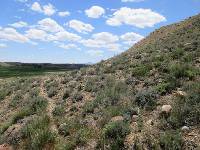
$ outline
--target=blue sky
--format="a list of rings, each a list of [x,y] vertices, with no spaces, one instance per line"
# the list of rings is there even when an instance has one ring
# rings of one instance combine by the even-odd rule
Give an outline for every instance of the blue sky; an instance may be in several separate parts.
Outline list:
[[[39,63],[43,62],[58,63],[85,63],[92,62],[94,63],[121,53],[146,36],[155,29],[165,25],[180,21],[190,16],[197,15],[200,11],[200,0],[0,0],[0,8],[2,13],[0,13],[0,61],[5,61],[32,62]]]

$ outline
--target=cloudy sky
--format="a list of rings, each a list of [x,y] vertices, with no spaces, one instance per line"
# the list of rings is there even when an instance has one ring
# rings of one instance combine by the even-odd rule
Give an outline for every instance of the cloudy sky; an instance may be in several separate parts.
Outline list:
[[[200,11],[200,0],[0,0],[0,7],[1,11],[0,16],[0,61],[39,62],[62,63],[85,63],[92,62],[94,63],[121,53],[159,27],[179,21],[190,16],[198,14]]]

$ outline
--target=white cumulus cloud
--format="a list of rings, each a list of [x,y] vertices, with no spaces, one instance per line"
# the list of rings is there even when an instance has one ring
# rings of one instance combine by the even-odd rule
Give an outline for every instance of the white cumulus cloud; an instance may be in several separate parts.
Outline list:
[[[70,12],[69,11],[66,11],[62,12],[58,12],[58,15],[61,17],[69,16],[70,14]]]
[[[21,34],[18,32],[13,28],[0,28],[0,39],[10,41],[19,42],[21,43],[30,42],[30,41],[27,37],[22,34]]]
[[[9,25],[15,28],[21,28],[29,26],[28,25],[26,22],[21,21],[17,22]]]
[[[59,45],[59,47],[67,50],[70,49],[77,49],[78,47],[74,44],[63,44]]]
[[[54,6],[51,4],[50,3],[46,5],[42,6],[41,7],[40,3],[36,2],[34,2],[31,7],[31,10],[41,13],[45,14],[46,15],[50,16],[54,14],[55,14],[56,10]]]
[[[37,29],[28,29],[30,30],[26,31],[26,36],[30,39],[39,40],[46,41],[48,37],[48,35],[45,31]]]
[[[82,22],[78,20],[70,20],[72,21],[68,21],[70,22],[68,23],[70,28],[72,28],[78,32],[83,33],[91,32],[95,29],[94,28],[92,25]]]
[[[51,40],[58,41],[76,41],[81,40],[81,37],[76,34],[65,31],[62,31],[55,34],[55,35],[51,37],[53,39]]]
[[[119,39],[117,35],[113,35],[112,33],[106,32],[99,32],[101,33],[97,33],[92,35],[93,39],[95,39],[95,40],[107,43],[112,43],[118,41]]]
[[[142,39],[145,38],[141,35],[133,32],[130,32],[126,33],[120,36],[121,40],[123,40],[125,44],[132,45],[136,43]]]
[[[93,18],[98,18],[102,16],[102,15],[106,13],[105,12],[104,8],[103,8],[99,6],[92,6],[92,7],[86,10],[85,9],[85,13],[88,17]]]
[[[45,5],[43,6],[43,10],[44,14],[49,16],[53,15],[56,11],[56,10],[52,4],[47,4],[49,5]]]
[[[50,18],[46,18],[44,19],[39,21],[38,23],[38,27],[43,30],[50,32],[55,32],[64,31],[64,28],[61,26],[54,20]]]
[[[119,40],[118,36],[111,34],[113,33],[106,32],[102,32],[100,33],[93,34],[91,38],[90,39],[82,40],[81,41],[82,44],[87,47],[94,48],[104,48],[111,51],[119,51],[121,45],[117,43],[115,43]]]
[[[156,24],[161,22],[166,21],[166,18],[160,14],[151,10],[152,9],[141,9],[143,8],[137,9],[133,9],[125,7],[123,7],[121,8],[115,12],[114,13],[111,18],[110,18],[105,22],[109,25],[114,26],[119,26],[123,24],[131,25],[139,28],[152,27]]]
[[[32,10],[38,12],[43,12],[41,5],[37,2],[34,2],[31,7]]]

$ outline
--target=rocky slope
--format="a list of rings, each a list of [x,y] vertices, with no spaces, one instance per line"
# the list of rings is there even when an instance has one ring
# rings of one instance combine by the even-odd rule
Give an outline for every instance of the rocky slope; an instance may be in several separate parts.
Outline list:
[[[0,81],[0,122],[1,144],[0,148],[4,146],[10,149],[80,149],[134,149],[138,150],[143,149],[161,149],[165,150],[196,149],[200,148],[200,56],[200,14],[179,23],[160,28],[128,50],[120,55],[92,66],[75,71],[67,72],[63,74],[26,78],[16,78]]]

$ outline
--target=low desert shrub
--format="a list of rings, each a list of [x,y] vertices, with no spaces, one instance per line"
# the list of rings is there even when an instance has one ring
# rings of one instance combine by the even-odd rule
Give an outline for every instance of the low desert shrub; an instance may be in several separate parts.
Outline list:
[[[78,102],[82,100],[83,98],[82,94],[81,94],[77,92],[75,93],[74,94],[72,100],[74,102]]]
[[[177,131],[167,131],[165,132],[160,135],[160,139],[159,141],[161,149],[170,150],[181,150],[183,145],[183,140],[181,134]]]
[[[22,131],[23,137],[27,139],[27,142],[25,146],[26,147],[29,149],[36,150],[42,150],[46,144],[53,144],[55,141],[55,134],[50,131],[49,126],[50,120],[48,116],[44,116],[36,118],[33,120],[22,129]]]
[[[65,89],[63,95],[63,100],[68,99],[66,98],[70,97],[70,92],[71,94],[70,89]]]
[[[9,91],[5,89],[1,89],[0,92],[0,101],[4,100],[5,98],[9,93]]]
[[[175,64],[173,64],[169,66],[169,71],[171,75],[172,75],[177,79],[181,78],[185,78],[188,77],[189,79],[193,79],[198,73],[199,75],[199,70],[196,68],[192,66],[187,64],[177,63]]]
[[[57,94],[57,88],[55,87],[50,87],[48,91],[47,90],[48,97],[52,98],[53,97]]]
[[[140,91],[136,94],[134,103],[138,106],[142,108],[144,108],[148,110],[153,110],[155,108],[157,100],[157,94],[151,89],[146,89],[148,90],[144,90]]]
[[[132,76],[139,77],[143,77],[147,75],[148,75],[148,74],[151,69],[151,67],[147,65],[140,64],[140,65],[133,68],[132,69]]]
[[[128,124],[125,123],[121,121],[116,121],[118,122],[111,122],[105,125],[104,129],[103,127],[102,136],[102,146],[105,145],[109,145],[110,149],[123,149],[124,147],[124,141],[127,134],[129,134],[130,130]]]
[[[11,100],[10,104],[8,105],[11,107],[16,107],[19,103],[19,102],[23,100],[23,96],[21,92],[17,92]]]
[[[171,54],[171,57],[174,59],[179,59],[183,56],[185,51],[183,49],[179,48],[175,49],[174,49]]]
[[[56,106],[53,111],[54,112],[52,112],[54,116],[62,116],[65,112],[65,107],[60,105],[58,106]]]

